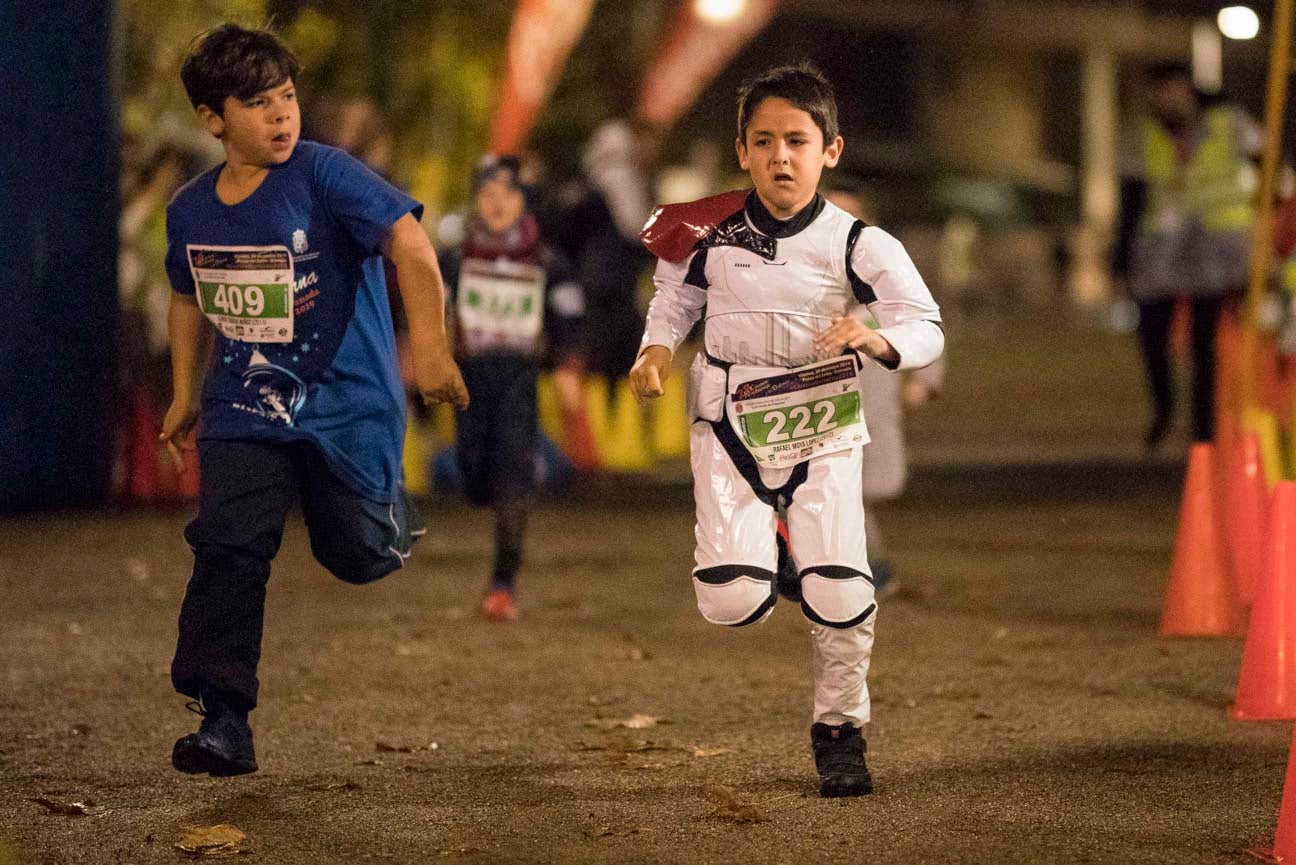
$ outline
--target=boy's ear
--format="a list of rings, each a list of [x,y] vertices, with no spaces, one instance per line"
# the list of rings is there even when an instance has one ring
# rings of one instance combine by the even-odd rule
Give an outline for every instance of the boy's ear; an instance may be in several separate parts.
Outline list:
[[[747,150],[745,144],[740,137],[734,141],[741,170],[748,170]]]
[[[224,122],[222,118],[206,105],[202,104],[197,107],[196,112],[199,120],[207,131],[216,138],[219,139],[223,136]]]
[[[824,163],[825,167],[832,168],[836,167],[841,157],[844,147],[844,140],[841,136],[837,136],[825,149]]]

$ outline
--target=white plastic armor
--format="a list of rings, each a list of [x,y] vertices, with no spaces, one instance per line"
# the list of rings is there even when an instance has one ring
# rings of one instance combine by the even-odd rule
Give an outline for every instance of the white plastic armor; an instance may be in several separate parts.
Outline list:
[[[804,614],[812,621],[815,721],[863,725],[870,717],[866,680],[877,608],[866,556],[860,447],[812,458],[796,468],[774,470],[741,463],[743,454],[721,440],[723,416],[716,412],[718,368],[701,360],[693,365],[689,406],[695,415],[690,437],[697,520],[694,583],[699,609],[709,622],[742,626],[764,620],[774,607],[773,575],[777,564],[774,502],[786,505],[791,548],[801,571]],[[795,367],[816,361],[812,338],[839,317],[858,313],[863,302],[900,358],[895,369],[921,368],[938,358],[944,346],[937,305],[901,244],[878,227],[858,229],[847,271],[847,248],[855,218],[828,202],[820,213],[801,231],[778,239],[759,232],[746,212],[724,221],[681,262],[658,262],[642,346],[663,345],[673,353],[705,311],[705,352],[719,362],[768,367]]]

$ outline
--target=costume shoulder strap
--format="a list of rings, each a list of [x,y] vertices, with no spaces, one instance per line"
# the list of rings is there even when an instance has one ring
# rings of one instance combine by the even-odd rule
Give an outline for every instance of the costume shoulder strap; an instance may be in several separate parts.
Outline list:
[[[859,303],[868,304],[875,302],[877,298],[872,286],[859,277],[852,265],[853,253],[861,233],[867,226],[862,220],[856,219],[851,226],[848,232],[845,250],[845,269],[851,286],[852,292]]]

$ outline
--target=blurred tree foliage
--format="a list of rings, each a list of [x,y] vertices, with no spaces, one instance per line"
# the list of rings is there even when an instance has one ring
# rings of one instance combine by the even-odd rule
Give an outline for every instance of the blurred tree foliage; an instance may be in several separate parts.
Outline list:
[[[485,148],[514,6],[513,0],[391,0],[357,3],[346,0],[118,0],[118,36],[122,127],[128,145],[146,153],[162,139],[201,141],[177,72],[194,35],[226,20],[253,27],[270,23],[293,48],[303,63],[301,90],[304,118],[309,128],[313,107],[332,100],[369,99],[386,121],[394,143],[391,175],[437,213],[461,203],[467,196],[471,169]],[[605,1],[597,4],[588,29],[576,47],[532,138],[533,147],[557,177],[575,172],[583,140],[600,121],[630,112],[641,72],[662,32],[663,16],[675,0]]]
[[[193,120],[193,113],[179,79],[179,69],[190,42],[197,33],[225,20],[252,23],[265,21],[265,0],[117,0],[114,41],[116,50],[121,131],[125,141],[124,155],[128,165],[142,161],[162,143],[176,143],[218,155],[219,147],[213,147],[209,136],[199,131]]]
[[[129,146],[145,154],[163,140],[200,140],[179,76],[180,65],[194,35],[227,20],[253,27],[268,23],[284,37],[302,61],[301,91],[304,119],[309,127],[312,108],[330,100],[370,99],[388,124],[394,145],[393,178],[438,210],[463,196],[468,174],[484,148],[513,4],[507,0],[454,0],[432,3],[421,0],[392,0],[363,4],[334,0],[119,0],[118,32],[122,131]]]

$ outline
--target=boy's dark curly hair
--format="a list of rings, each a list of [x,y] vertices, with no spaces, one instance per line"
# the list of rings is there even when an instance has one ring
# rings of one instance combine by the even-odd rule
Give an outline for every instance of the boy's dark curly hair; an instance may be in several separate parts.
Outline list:
[[[266,30],[246,29],[230,22],[197,35],[191,45],[180,74],[188,96],[194,108],[204,105],[218,115],[222,115],[225,98],[231,96],[243,100],[297,77],[301,67],[291,50],[274,34]]]

